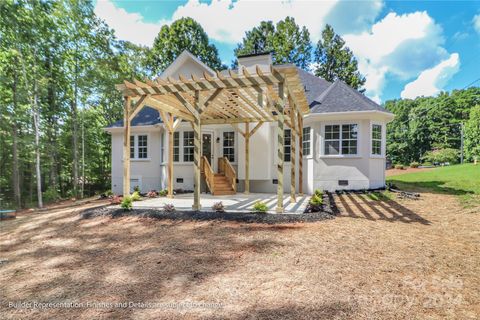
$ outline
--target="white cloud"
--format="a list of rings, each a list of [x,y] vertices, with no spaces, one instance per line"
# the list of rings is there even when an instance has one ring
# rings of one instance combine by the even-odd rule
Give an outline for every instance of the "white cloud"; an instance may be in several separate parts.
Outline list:
[[[210,4],[202,3],[198,0],[191,0],[186,4],[179,7],[173,15],[172,20],[187,16],[194,18],[202,25],[211,38],[222,42],[237,43],[241,41],[246,31],[258,26],[260,22],[269,20],[276,22],[292,15],[300,26],[306,26],[310,33],[313,41],[318,41],[325,23],[331,23],[339,32],[344,31],[351,32],[365,30],[373,21],[383,7],[383,2],[379,0],[364,2],[342,2],[337,0],[327,1],[241,1],[235,2],[231,0],[213,0]]]
[[[474,28],[480,35],[480,14],[478,14],[474,16],[472,21],[473,23]]]
[[[419,96],[432,96],[438,94],[443,88],[452,76],[459,71],[460,61],[458,53],[452,53],[448,59],[442,61],[434,67],[421,72],[417,79],[407,84],[401,93],[401,97],[413,99]]]
[[[163,24],[167,23],[167,21],[160,21],[156,23],[150,23],[144,22],[141,14],[137,13],[130,13],[121,8],[117,8],[110,0],[98,0],[95,7],[95,14],[106,21],[110,28],[114,29],[117,37],[122,40],[126,40],[141,45],[148,46],[152,46],[154,40],[160,29]]]
[[[416,76],[425,69],[430,68],[449,55],[443,47],[444,40],[441,27],[425,12],[417,12],[400,15],[392,12],[376,23],[365,33],[344,35],[345,42],[355,54],[359,62],[359,70],[368,78],[365,86],[367,95],[371,97],[379,96],[385,84],[387,74],[391,74],[402,80],[406,80]]]
[[[292,16],[300,26],[306,26],[310,32],[313,41],[318,41],[325,23],[329,23],[340,33],[349,32],[354,33],[366,30],[378,15],[383,6],[383,0],[348,2],[338,0],[326,1],[248,1],[214,0],[210,3],[202,3],[198,0],[189,0],[185,5],[179,6],[168,21],[164,20],[153,23],[147,23],[143,21],[143,17],[138,13],[129,13],[123,9],[117,8],[111,0],[98,0],[94,11],[98,16],[105,20],[109,26],[115,30],[118,38],[139,44],[151,46],[155,37],[163,24],[168,24],[182,17],[191,17],[200,23],[211,39],[224,43],[235,44],[241,41],[246,32],[254,27],[259,25],[261,21],[269,21],[277,22],[288,16]]]

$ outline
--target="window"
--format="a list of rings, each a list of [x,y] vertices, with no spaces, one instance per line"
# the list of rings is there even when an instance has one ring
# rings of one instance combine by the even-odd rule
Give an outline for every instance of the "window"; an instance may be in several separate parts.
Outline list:
[[[146,135],[139,135],[138,138],[138,158],[141,159],[147,159],[148,157],[148,139],[147,141],[148,136]]]
[[[133,136],[130,136],[130,158],[133,159],[135,158],[135,136],[131,135]]]
[[[284,132],[284,161],[288,161],[287,162],[291,161],[291,130],[289,129],[285,129]]]
[[[180,152],[180,133],[178,132],[174,132],[173,137],[173,161],[175,162],[179,162]]]
[[[130,158],[133,159],[148,159],[148,136],[146,135],[131,135],[130,138]]]
[[[381,125],[373,124],[372,127],[372,155],[382,155],[382,127]]]
[[[324,155],[357,155],[358,125],[356,124],[346,124],[342,125],[325,125],[325,136]]]
[[[311,153],[311,131],[310,127],[307,127],[303,128],[303,138],[302,142],[303,154],[305,156],[309,156]]]
[[[183,151],[184,155],[183,158],[184,162],[193,162],[194,160],[194,132],[192,131],[185,131],[183,134]]]
[[[223,156],[227,158],[230,162],[234,162],[235,160],[235,152],[234,147],[235,143],[234,139],[234,132],[223,132]]]
[[[165,147],[164,149],[165,143],[165,135],[162,131],[160,141],[161,148],[160,151],[160,161],[162,164],[165,160],[164,159]]]
[[[342,154],[345,155],[356,155],[357,153],[357,146],[358,126],[355,124],[348,124],[346,125],[342,125]]]

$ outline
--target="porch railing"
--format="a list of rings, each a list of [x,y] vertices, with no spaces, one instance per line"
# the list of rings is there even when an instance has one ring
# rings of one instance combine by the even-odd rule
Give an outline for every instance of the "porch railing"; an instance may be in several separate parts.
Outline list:
[[[222,173],[226,177],[228,182],[235,193],[237,188],[236,185],[236,172],[235,170],[229,161],[227,157],[220,157],[222,158],[218,158],[218,167],[219,173]]]
[[[200,166],[201,173],[205,175],[205,178],[207,186],[212,194],[213,194],[214,190],[214,184],[215,178],[214,180],[215,175],[206,156],[202,156]]]

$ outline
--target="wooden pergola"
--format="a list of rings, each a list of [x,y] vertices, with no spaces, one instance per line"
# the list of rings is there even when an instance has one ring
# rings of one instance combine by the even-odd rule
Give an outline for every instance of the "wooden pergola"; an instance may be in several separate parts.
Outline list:
[[[264,122],[277,122],[278,151],[277,156],[277,212],[283,212],[284,143],[284,129],[287,125],[291,130],[291,201],[296,202],[295,176],[297,163],[295,156],[296,136],[299,141],[299,193],[302,194],[303,175],[302,152],[303,126],[303,116],[310,111],[296,66],[287,66],[273,66],[268,70],[262,70],[258,65],[251,74],[243,67],[240,74],[230,70],[223,72],[217,71],[215,77],[205,73],[202,78],[192,75],[188,78],[180,75],[178,81],[171,78],[129,82],[125,81],[115,87],[122,92],[125,99],[124,110],[124,162],[123,194],[128,195],[130,191],[130,122],[145,105],[158,110],[168,132],[169,149],[168,168],[168,196],[173,198],[173,134],[182,120],[190,122],[194,132],[194,199],[193,210],[200,210],[200,163],[202,146],[201,131],[203,125],[222,124],[229,124],[245,138],[245,192],[249,193],[249,139]],[[238,125],[245,122],[245,131],[241,130]],[[250,123],[257,124],[250,131]]]

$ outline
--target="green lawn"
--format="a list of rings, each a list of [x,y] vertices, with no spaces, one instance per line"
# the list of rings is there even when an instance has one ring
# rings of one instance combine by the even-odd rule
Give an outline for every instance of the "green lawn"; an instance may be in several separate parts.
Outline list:
[[[387,177],[387,182],[391,182],[403,190],[409,190],[428,191],[446,194],[458,195],[461,201],[464,206],[472,206],[480,204],[480,165],[467,164],[444,167],[436,168],[428,171],[424,171],[405,174],[395,176]]]

